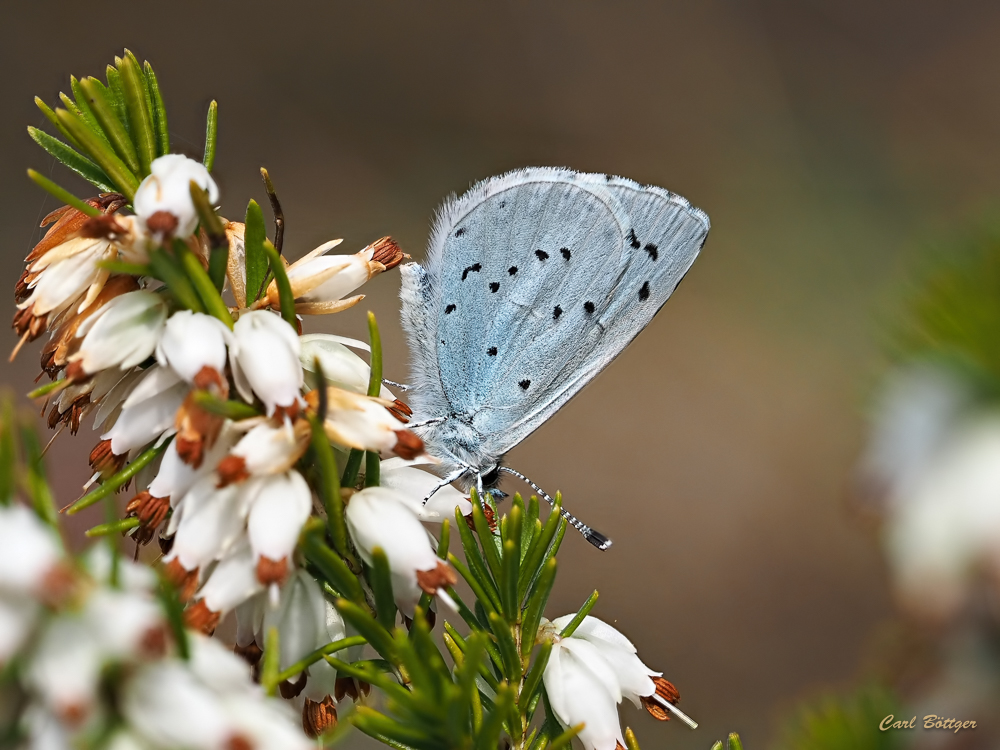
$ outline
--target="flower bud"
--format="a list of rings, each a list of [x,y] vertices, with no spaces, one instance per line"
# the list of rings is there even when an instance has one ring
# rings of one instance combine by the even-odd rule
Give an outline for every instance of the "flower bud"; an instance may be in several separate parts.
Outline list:
[[[153,160],[150,166],[151,172],[142,182],[136,191],[133,201],[134,211],[150,232],[161,239],[168,236],[186,238],[192,234],[198,222],[198,214],[190,194],[190,183],[194,182],[208,193],[209,201],[214,204],[219,200],[218,187],[203,164],[180,154],[168,154]]]

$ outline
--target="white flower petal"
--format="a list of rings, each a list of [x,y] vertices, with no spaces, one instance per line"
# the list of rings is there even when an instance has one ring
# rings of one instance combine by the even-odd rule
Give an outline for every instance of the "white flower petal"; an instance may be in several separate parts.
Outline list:
[[[261,310],[244,313],[235,324],[234,330],[235,346],[231,347],[231,358],[234,362],[234,371],[239,368],[239,374],[236,378],[238,389],[248,399],[243,387],[248,386],[266,404],[268,416],[273,413],[275,406],[288,406],[299,401],[299,395],[303,382],[303,374],[299,358],[300,346],[298,337],[293,329],[280,317],[268,311]]]
[[[260,485],[252,501],[247,524],[247,532],[256,557],[264,556],[273,561],[278,561],[290,555],[294,550],[302,527],[308,519],[312,508],[312,497],[310,489],[303,477],[296,470],[259,479]]]
[[[35,595],[40,595],[45,576],[55,568],[61,559],[61,553],[59,543],[52,530],[48,527],[29,509],[20,505],[0,506],[0,593]]]
[[[175,312],[167,321],[163,334],[158,343],[156,351],[157,361],[162,365],[169,366],[184,380],[191,382],[203,367],[208,367],[220,373],[224,372],[227,356],[227,345],[231,339],[232,335],[228,328],[219,320],[211,316],[186,310]]]
[[[80,361],[87,374],[115,366],[125,369],[136,366],[153,354],[167,315],[166,305],[160,295],[144,290],[138,290],[121,295],[111,300],[87,319],[77,331],[77,336],[84,337],[79,350],[71,359]]]
[[[472,512],[472,504],[465,495],[450,485],[442,486],[424,505],[423,501],[441,481],[441,477],[404,464],[403,459],[393,458],[381,462],[380,477],[381,486],[397,491],[406,501],[422,521],[440,523],[446,518],[453,520],[456,505],[464,517]]]
[[[198,222],[198,216],[190,194],[190,182],[194,182],[207,191],[210,202],[218,202],[218,188],[208,171],[201,163],[179,154],[168,154],[153,160],[150,166],[151,172],[141,183],[135,193],[133,204],[136,214],[144,224],[155,213],[164,211],[176,217],[179,223],[173,234],[178,237],[186,237],[192,234]]]

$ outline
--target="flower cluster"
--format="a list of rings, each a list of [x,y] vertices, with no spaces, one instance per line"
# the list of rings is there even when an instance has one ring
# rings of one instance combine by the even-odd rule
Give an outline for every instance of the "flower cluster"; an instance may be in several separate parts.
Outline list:
[[[32,179],[67,204],[45,218],[46,234],[30,252],[16,289],[18,350],[47,333],[40,368],[50,381],[30,394],[45,403],[50,428],[75,434],[91,419],[100,437],[90,456],[91,478],[69,515],[103,501],[110,519],[87,533],[110,541],[93,553],[89,574],[79,571],[24,508],[0,509],[0,574],[15,582],[0,590],[0,658],[27,663],[22,682],[32,701],[22,715],[25,732],[67,735],[114,723],[111,747],[292,748],[336,729],[350,697],[350,724],[393,747],[498,747],[564,746],[576,735],[589,750],[608,750],[624,742],[616,707],[625,696],[662,720],[676,710],[677,690],[644,666],[622,634],[588,615],[597,594],[576,615],[550,623],[542,618],[566,525],[558,495],[552,514],[540,519],[538,498],[513,497],[509,514],[497,511],[497,494],[467,495],[443,481],[410,420],[412,410],[383,383],[379,327],[369,313],[369,343],[331,334],[303,333],[303,316],[337,313],[363,300],[357,289],[407,257],[388,236],[352,254],[330,254],[342,241],[328,241],[290,265],[282,255],[284,218],[269,176],[261,170],[276,227],[269,239],[260,205],[250,200],[243,222],[219,215],[220,190],[212,176],[216,106],[210,106],[204,161],[171,153],[162,98],[153,70],[127,53],[108,69],[107,86],[93,78],[72,81],[74,98],[63,95],[64,110],[38,105],[67,141],[29,128],[37,143],[101,189],[100,195],[82,201],[33,171]],[[121,533],[138,549],[156,540],[159,585],[148,569],[119,561]],[[304,733],[287,731],[285,716],[247,678],[296,706]],[[443,622],[451,669],[431,633],[438,611],[464,620],[466,635]],[[210,638],[230,614],[238,660]],[[475,594],[471,607],[454,588],[461,577]],[[373,686],[385,696],[385,713],[366,699]],[[448,551],[454,530],[461,538],[464,562]],[[0,476],[12,455],[0,434]],[[552,716],[536,729],[535,712],[550,703]],[[122,518],[115,496],[126,492]]]
[[[584,724],[577,737],[589,750],[614,750],[625,746],[617,709],[623,698],[627,698],[638,708],[645,708],[649,714],[662,721],[669,720],[669,710],[690,724],[690,720],[675,707],[681,697],[676,688],[658,673],[651,670],[638,658],[634,645],[616,629],[592,616],[585,616],[570,634],[561,634],[575,619],[575,615],[567,615],[542,626],[555,643],[543,676],[549,702],[558,721],[566,728]]]
[[[31,511],[22,505],[0,506],[0,665],[14,678],[5,685],[5,699],[23,706],[19,724],[11,729],[29,747],[66,748],[78,746],[86,737],[107,736],[107,747],[141,750],[173,750],[178,747],[217,750],[228,748],[306,750],[311,746],[284,705],[267,697],[249,678],[243,662],[218,643],[199,634],[179,631],[183,645],[178,644],[162,602],[158,597],[156,579],[149,567],[113,560],[105,546],[95,547],[79,566],[63,554],[58,537]]]

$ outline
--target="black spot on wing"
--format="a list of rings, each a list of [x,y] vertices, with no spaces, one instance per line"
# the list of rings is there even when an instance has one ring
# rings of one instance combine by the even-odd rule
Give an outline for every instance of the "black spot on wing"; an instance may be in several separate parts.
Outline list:
[[[652,260],[655,261],[658,259],[658,247],[653,243],[647,243],[644,248],[647,253]]]
[[[589,300],[584,303],[584,308],[587,314],[592,314],[595,309],[595,304]]]
[[[517,266],[511,266],[508,270],[508,274],[512,276],[516,274],[518,270]]]
[[[499,282],[490,282],[489,286],[491,293],[495,293],[499,290],[500,286]]]
[[[456,304],[450,304],[446,306],[445,310],[445,314],[449,314],[453,312],[456,308]]]
[[[465,228],[460,227],[455,231],[454,235],[455,237],[459,237],[463,235],[466,231]]]
[[[524,390],[527,390],[531,383],[532,382],[528,379],[524,379],[520,381],[519,381],[518,385]]]
[[[638,294],[640,300],[644,301],[648,299],[650,295],[649,282],[647,281],[643,283],[643,284]]]
[[[561,315],[563,311],[561,307],[558,305],[556,305],[553,311],[553,319],[557,320]]]
[[[641,244],[636,235],[634,228],[629,230],[628,237],[630,244],[633,249],[637,249],[641,247]]]
[[[481,264],[477,262],[474,264],[465,268],[462,273],[462,281],[465,281],[467,277],[470,272],[480,272],[482,268]]]
[[[492,347],[488,348],[487,353],[490,356],[496,356],[498,351],[496,347]]]
[[[564,247],[560,249],[560,252],[566,261],[570,260],[571,256],[571,252],[568,248]]]
[[[549,257],[548,253],[540,249],[535,251],[536,257],[541,261],[546,261]]]

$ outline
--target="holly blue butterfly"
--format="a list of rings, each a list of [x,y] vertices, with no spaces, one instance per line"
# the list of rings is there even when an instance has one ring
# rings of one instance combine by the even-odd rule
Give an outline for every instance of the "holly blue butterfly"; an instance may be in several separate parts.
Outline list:
[[[448,199],[438,211],[431,235],[425,267],[415,263],[402,266],[402,321],[411,353],[413,425],[430,453],[441,458],[442,486],[456,480],[467,489],[493,490],[502,471],[520,477],[551,503],[551,498],[522,474],[502,465],[503,457],[592,380],[648,325],[689,269],[704,243],[710,227],[707,215],[676,194],[619,177],[552,168],[526,168],[479,182],[461,197]],[[605,550],[612,542],[563,510],[565,517],[594,545]]]

